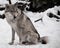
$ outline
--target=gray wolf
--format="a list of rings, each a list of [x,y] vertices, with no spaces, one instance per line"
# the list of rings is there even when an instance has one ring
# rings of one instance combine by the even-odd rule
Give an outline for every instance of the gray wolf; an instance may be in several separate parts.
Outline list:
[[[40,40],[40,35],[39,34],[32,23],[30,19],[25,15],[21,9],[18,9],[16,5],[13,5],[9,4],[11,5],[6,5],[5,11],[4,15],[5,13],[5,17],[7,21],[10,25],[12,29],[12,41],[8,44],[12,45],[14,43],[15,37],[15,32],[16,32],[19,38],[19,44],[35,44],[39,42],[40,42],[41,38]],[[46,42],[46,41],[45,40],[45,42]]]

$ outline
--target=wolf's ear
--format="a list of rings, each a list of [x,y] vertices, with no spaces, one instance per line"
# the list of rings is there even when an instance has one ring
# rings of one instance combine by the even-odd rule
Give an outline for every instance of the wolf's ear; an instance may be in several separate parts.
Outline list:
[[[26,2],[23,6],[25,8],[27,4]]]

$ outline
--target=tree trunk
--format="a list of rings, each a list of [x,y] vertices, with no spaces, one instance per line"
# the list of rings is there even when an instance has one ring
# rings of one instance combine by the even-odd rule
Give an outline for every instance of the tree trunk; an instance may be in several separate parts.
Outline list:
[[[13,4],[11,2],[11,0],[6,0],[9,1],[9,4]]]

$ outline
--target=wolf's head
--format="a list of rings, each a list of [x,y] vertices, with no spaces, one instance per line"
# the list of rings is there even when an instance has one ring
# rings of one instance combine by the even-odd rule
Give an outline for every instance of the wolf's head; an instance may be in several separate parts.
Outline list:
[[[5,15],[7,18],[7,16],[11,19],[13,19],[20,15],[21,15],[21,11],[22,10],[18,9],[19,8],[15,5],[8,4],[10,5],[6,5],[5,11]]]
[[[6,5],[5,12],[9,12],[13,14],[16,13],[16,14],[21,12],[20,8],[19,10],[18,7],[15,5],[13,5],[9,4],[11,5]]]

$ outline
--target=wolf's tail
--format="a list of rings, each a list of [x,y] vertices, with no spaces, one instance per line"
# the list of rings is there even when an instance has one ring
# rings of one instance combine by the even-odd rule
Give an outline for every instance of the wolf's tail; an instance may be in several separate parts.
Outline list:
[[[43,44],[47,44],[48,42],[48,36],[43,36],[45,37],[40,37],[39,43],[40,42]]]

